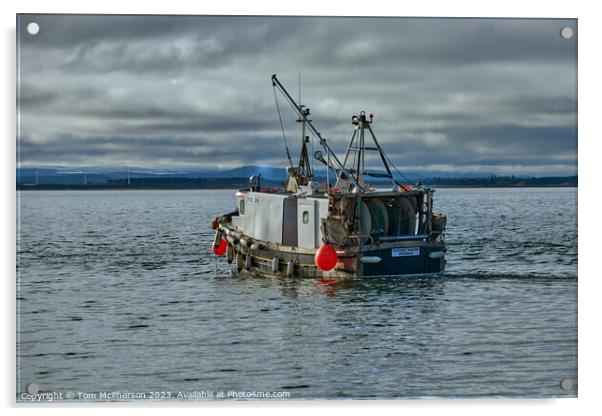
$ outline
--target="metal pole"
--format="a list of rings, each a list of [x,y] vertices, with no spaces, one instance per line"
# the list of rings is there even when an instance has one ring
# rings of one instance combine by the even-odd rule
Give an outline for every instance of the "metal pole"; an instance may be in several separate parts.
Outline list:
[[[327,149],[327,157],[326,176],[326,180],[327,178],[326,185],[326,191],[328,192],[330,188],[329,176],[330,164],[330,153]]]
[[[348,148],[344,158],[343,165],[346,166],[347,166],[347,162],[350,154],[352,150],[352,148],[356,135],[357,129],[354,129]],[[357,152],[355,152],[355,154],[353,166],[355,165],[355,157],[357,157]]]
[[[383,164],[385,168],[387,173],[391,179],[394,187],[397,185],[384,154],[384,152],[381,147],[370,125],[368,124],[367,126],[370,133],[381,158]]]
[[[356,176],[359,182],[361,177],[363,179],[364,169],[364,157],[365,153],[364,130],[364,123],[360,118],[360,136],[358,150],[359,156],[357,162],[357,169]]]

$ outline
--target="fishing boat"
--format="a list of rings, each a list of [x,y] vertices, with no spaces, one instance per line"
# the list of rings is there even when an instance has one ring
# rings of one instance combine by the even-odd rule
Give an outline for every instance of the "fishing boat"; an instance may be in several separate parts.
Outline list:
[[[413,185],[401,182],[393,173],[403,176],[384,152],[372,129],[374,116],[363,111],[351,118],[353,132],[343,159],[339,159],[310,119],[310,109],[294,100],[274,74],[271,79],[283,133],[282,117],[276,96],[277,91],[297,114],[301,129],[301,148],[298,163],[294,165],[287,145],[286,148],[290,166],[286,168],[288,178],[280,189],[262,188],[260,174],[251,177],[249,189],[239,189],[235,195],[236,210],[213,219],[211,226],[216,231],[212,248],[215,255],[224,256],[238,274],[251,276],[273,276],[297,278],[348,278],[414,276],[442,276],[445,268],[445,237],[446,215],[433,211],[433,189],[420,181]],[[313,158],[326,168],[326,180],[321,183],[316,180],[308,149],[310,133],[322,149],[314,153]],[[373,152],[381,170],[370,169],[367,152]]]

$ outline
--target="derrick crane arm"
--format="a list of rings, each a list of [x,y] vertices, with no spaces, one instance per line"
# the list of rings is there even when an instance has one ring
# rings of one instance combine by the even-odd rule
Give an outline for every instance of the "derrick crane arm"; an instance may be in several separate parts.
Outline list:
[[[326,139],[322,137],[318,130],[314,127],[310,120],[307,120],[301,108],[294,100],[277,78],[277,74],[273,74],[271,78],[273,87],[277,87],[279,90],[291,105],[297,112],[301,118],[305,118],[305,121],[310,130],[318,140],[320,145],[325,149],[332,159],[334,163],[338,168],[338,172],[337,175],[346,179],[350,179],[356,188],[362,189],[354,176],[350,174],[327,143]]]

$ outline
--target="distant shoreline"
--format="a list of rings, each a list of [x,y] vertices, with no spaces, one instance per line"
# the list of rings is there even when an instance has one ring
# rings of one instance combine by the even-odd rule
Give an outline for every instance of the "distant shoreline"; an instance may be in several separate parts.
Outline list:
[[[147,189],[158,190],[192,190],[215,189],[234,189],[248,188],[249,179],[237,177],[227,178],[150,177],[145,178],[111,179],[105,181],[91,180],[84,182],[60,182],[56,180],[33,181],[23,180],[16,183],[16,190],[143,190]],[[556,177],[516,177],[512,176],[504,177],[491,176],[486,178],[443,178],[439,177],[425,178],[422,182],[435,188],[516,188],[535,187],[539,188],[546,187],[578,187],[578,176]],[[260,182],[264,188],[279,188],[283,185],[283,181],[265,178]],[[378,181],[371,183],[377,187],[391,187],[391,181]],[[405,184],[413,185],[417,182],[412,183],[406,181]],[[316,178],[316,180],[323,180],[323,178]]]
[[[72,185],[27,185],[25,186],[17,186],[16,191],[62,191],[67,190],[90,191],[99,191],[118,190],[122,191],[137,190],[237,190],[245,187],[194,187],[144,186],[135,186],[123,187],[99,185],[76,186]],[[525,185],[444,185],[429,185],[435,189],[452,189],[457,188],[470,189],[517,188],[578,188],[578,184],[535,185],[531,184]]]

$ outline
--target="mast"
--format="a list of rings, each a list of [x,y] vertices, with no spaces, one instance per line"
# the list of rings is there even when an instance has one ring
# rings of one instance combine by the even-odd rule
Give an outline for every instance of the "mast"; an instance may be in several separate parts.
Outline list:
[[[389,178],[393,182],[393,186],[397,185],[394,179],[386,157],[370,126],[373,121],[373,114],[370,114],[369,121],[363,110],[358,117],[357,115],[352,116],[352,123],[355,127],[354,131],[345,155],[343,166],[348,169],[350,176],[356,180],[362,188],[365,186],[364,175],[379,178]],[[374,151],[378,152],[386,172],[365,172],[365,151]],[[365,145],[366,130],[367,130],[375,146],[369,147]],[[337,178],[337,186],[342,188],[347,184],[346,179]],[[352,166],[347,168],[348,164]]]
[[[307,185],[313,176],[312,168],[307,149],[307,146],[309,142],[309,136],[306,135],[306,124],[309,120],[308,117],[310,113],[310,109],[300,104],[301,110],[300,117],[296,121],[301,123],[301,150],[297,173],[297,181],[299,185]]]
[[[307,117],[309,114],[309,110],[298,104],[293,99],[277,78],[276,74],[271,76],[272,82],[274,88],[278,88],[279,90],[287,100],[291,106],[295,109],[303,123],[318,140],[319,144],[324,148],[331,159],[338,169],[337,176],[339,178],[351,181],[358,189],[364,189],[349,172],[331,149],[326,140],[313,125],[311,121]],[[306,147],[303,145],[302,152],[303,154],[303,149],[307,152]],[[308,165],[310,160],[307,157]]]

